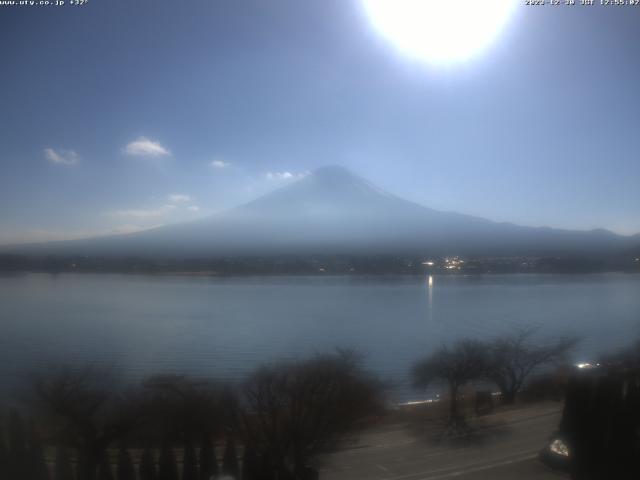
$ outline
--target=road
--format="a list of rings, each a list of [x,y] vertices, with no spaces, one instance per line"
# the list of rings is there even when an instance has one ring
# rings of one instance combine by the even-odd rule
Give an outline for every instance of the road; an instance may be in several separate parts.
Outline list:
[[[321,479],[326,480],[436,480],[453,478],[463,480],[489,479],[493,480],[510,479],[522,480],[568,478],[564,474],[552,470],[538,461],[537,456],[558,424],[561,408],[559,404],[552,403],[494,414],[482,417],[482,427],[473,442],[456,446],[437,444],[424,434],[414,432],[405,424],[386,425],[362,434],[357,443],[331,456],[328,462],[321,471]]]

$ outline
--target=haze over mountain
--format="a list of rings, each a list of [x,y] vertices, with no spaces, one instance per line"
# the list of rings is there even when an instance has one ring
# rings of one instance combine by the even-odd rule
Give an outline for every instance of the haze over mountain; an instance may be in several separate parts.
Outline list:
[[[576,231],[518,226],[510,223],[499,223],[476,217],[430,209],[381,190],[364,179],[341,167],[330,166],[321,168],[301,179],[246,204],[212,216],[191,222],[165,226],[137,233],[80,240],[6,247],[3,252],[32,254],[142,256],[163,256],[184,258],[253,255],[389,254],[527,256],[554,255],[608,255],[623,252],[640,244],[640,236],[624,237],[606,230]]]

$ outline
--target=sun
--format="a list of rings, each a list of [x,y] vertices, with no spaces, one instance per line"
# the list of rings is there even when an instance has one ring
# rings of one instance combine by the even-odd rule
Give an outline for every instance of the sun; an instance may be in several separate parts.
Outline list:
[[[433,64],[452,63],[466,60],[478,53],[494,41],[507,22],[517,1],[513,0],[361,0],[367,15],[376,29],[401,51],[407,55]]]

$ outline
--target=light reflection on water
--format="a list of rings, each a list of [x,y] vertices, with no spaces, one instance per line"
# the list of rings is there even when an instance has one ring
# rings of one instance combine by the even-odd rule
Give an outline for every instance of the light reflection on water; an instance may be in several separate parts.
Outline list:
[[[582,362],[605,350],[619,346],[640,335],[640,275],[493,275],[473,277],[437,275],[431,288],[426,277],[280,277],[210,278],[179,276],[146,276],[71,274],[32,274],[0,278],[0,383],[10,385],[26,371],[55,364],[96,362],[120,368],[132,377],[162,371],[179,371],[239,380],[261,362],[325,351],[337,347],[358,349],[366,355],[367,366],[395,384],[397,394],[405,400],[421,397],[407,387],[407,372],[413,361],[439,346],[460,337],[488,338],[521,326],[539,326],[542,336],[577,334],[584,338],[576,355]]]
[[[432,320],[433,316],[433,296],[435,284],[434,278],[431,274],[428,277],[428,295],[427,299],[428,305],[427,316],[429,320]]]

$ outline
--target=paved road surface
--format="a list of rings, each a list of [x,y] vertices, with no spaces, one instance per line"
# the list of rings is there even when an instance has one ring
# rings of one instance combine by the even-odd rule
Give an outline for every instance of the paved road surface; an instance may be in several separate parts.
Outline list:
[[[426,480],[455,479],[466,480],[489,479],[493,480],[510,479],[523,480],[568,478],[564,474],[551,470],[537,460],[537,455],[557,426],[561,408],[559,404],[545,404],[483,417],[483,421],[487,426],[472,444],[454,447],[435,444],[424,435],[412,431],[405,425],[398,424],[381,427],[361,435],[359,441],[350,448],[333,455],[320,473],[323,480]]]

